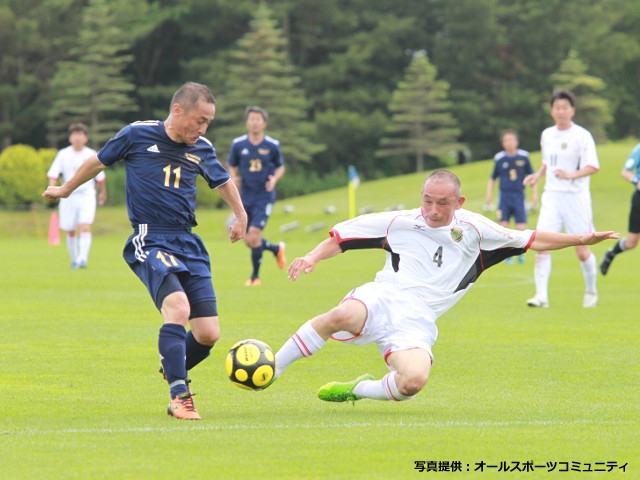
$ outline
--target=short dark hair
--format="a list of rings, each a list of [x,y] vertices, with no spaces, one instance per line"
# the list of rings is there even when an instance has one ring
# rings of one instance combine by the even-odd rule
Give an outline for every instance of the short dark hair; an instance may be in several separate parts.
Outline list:
[[[85,124],[80,122],[75,122],[77,123],[72,123],[68,128],[69,135],[70,134],[74,132],[82,132],[86,135],[88,135],[88,128]]]
[[[250,113],[260,113],[262,116],[265,122],[268,122],[268,114],[266,110],[258,106],[250,106],[245,109],[245,121],[247,120]]]
[[[511,128],[507,128],[509,129],[504,129],[501,133],[500,138],[501,142],[503,140],[504,136],[510,134],[515,136],[517,140],[519,140],[519,136],[516,130]]]
[[[575,107],[575,96],[570,90],[566,89],[558,89],[553,92],[550,101],[550,105],[553,106],[555,100],[564,99],[570,102],[571,107]]]
[[[216,105],[216,100],[209,88],[207,86],[193,82],[187,82],[178,89],[174,94],[171,101],[170,108],[175,104],[179,104],[187,111],[196,105],[201,98],[204,102]]]

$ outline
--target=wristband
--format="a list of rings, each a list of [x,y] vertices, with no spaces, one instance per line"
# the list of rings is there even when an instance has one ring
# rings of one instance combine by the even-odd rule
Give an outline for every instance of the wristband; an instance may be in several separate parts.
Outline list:
[[[631,183],[635,185],[637,185],[640,180],[635,174],[630,180]]]

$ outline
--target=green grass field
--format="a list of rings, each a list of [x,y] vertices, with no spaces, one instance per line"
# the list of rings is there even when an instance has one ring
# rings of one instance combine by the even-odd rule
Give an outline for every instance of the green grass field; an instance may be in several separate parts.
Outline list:
[[[383,251],[355,251],[321,263],[313,274],[292,284],[266,255],[259,289],[242,286],[250,273],[249,250],[242,244],[230,244],[223,228],[228,211],[199,210],[197,232],[203,237],[211,253],[223,335],[209,359],[190,373],[202,422],[183,422],[167,417],[168,390],[158,373],[157,333],[162,321],[146,291],[121,258],[121,249],[130,230],[124,208],[99,208],[89,269],[70,271],[65,247],[47,245],[48,211],[0,213],[1,288],[0,383],[3,393],[0,410],[0,451],[2,477],[20,479],[78,478],[131,479],[207,478],[226,479],[330,479],[481,478],[640,478],[640,372],[638,358],[640,343],[638,277],[640,254],[634,251],[617,258],[607,278],[599,278],[600,301],[597,309],[582,309],[583,279],[573,248],[553,254],[550,309],[528,309],[523,302],[533,294],[533,252],[527,253],[525,265],[499,265],[484,273],[470,293],[439,321],[440,337],[434,348],[435,362],[428,386],[415,399],[402,403],[363,401],[352,404],[327,404],[316,399],[316,389],[329,380],[346,380],[368,371],[380,378],[387,370],[375,347],[355,347],[331,342],[314,357],[294,364],[270,389],[250,393],[233,386],[225,376],[224,359],[231,345],[242,338],[259,338],[277,349],[305,320],[334,306],[353,287],[370,280],[384,262]],[[305,253],[326,236],[330,227],[347,216],[347,188],[279,202],[264,236],[287,242],[289,260]],[[631,188],[618,175],[633,141],[600,146],[601,172],[591,179],[596,227],[625,233]],[[423,173],[361,184],[357,204],[379,210],[401,204],[408,208],[419,206]],[[478,211],[483,203],[490,162],[480,162],[453,168],[462,179],[468,208]],[[280,225],[299,220],[301,228],[280,234]],[[441,471],[416,471],[416,461],[424,461]],[[516,471],[517,462],[536,464],[533,472]],[[594,247],[598,259],[613,242]],[[587,469],[613,469],[607,473],[585,473]],[[294,205],[294,213],[283,213],[284,203]],[[323,213],[328,204],[337,206],[334,214]],[[462,472],[446,471],[458,461]],[[307,225],[320,228],[307,233]],[[484,461],[484,471],[474,471]]]

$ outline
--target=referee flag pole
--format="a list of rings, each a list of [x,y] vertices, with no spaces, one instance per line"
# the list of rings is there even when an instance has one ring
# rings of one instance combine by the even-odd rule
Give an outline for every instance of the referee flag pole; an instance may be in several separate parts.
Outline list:
[[[352,164],[348,168],[348,185],[349,207],[349,218],[354,218],[356,215],[356,194],[355,192],[359,185],[360,181],[356,168]]]

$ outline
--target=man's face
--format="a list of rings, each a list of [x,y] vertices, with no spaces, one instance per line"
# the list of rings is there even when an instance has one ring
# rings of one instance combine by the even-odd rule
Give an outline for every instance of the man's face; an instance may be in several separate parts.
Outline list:
[[[502,145],[505,151],[510,152],[515,152],[517,149],[519,144],[518,139],[516,135],[512,133],[507,133],[503,135],[502,141]]]
[[[77,130],[70,133],[69,138],[69,142],[76,151],[80,151],[87,144],[88,140],[88,136],[81,130]]]
[[[453,217],[455,210],[460,209],[465,200],[465,197],[459,196],[456,186],[450,182],[439,180],[430,180],[425,183],[422,192],[422,214],[428,226],[435,228],[449,225]]]
[[[186,111],[181,105],[177,104],[172,107],[172,126],[176,134],[181,142],[191,145],[195,145],[199,137],[204,135],[209,125],[214,120],[216,108],[215,104],[209,103],[200,99],[192,108]]]
[[[246,126],[249,132],[253,134],[261,134],[266,128],[267,124],[264,119],[261,113],[257,112],[250,112],[247,117]]]
[[[561,128],[567,128],[570,126],[572,119],[575,114],[575,109],[567,99],[556,99],[551,107],[551,115],[556,125]]]

